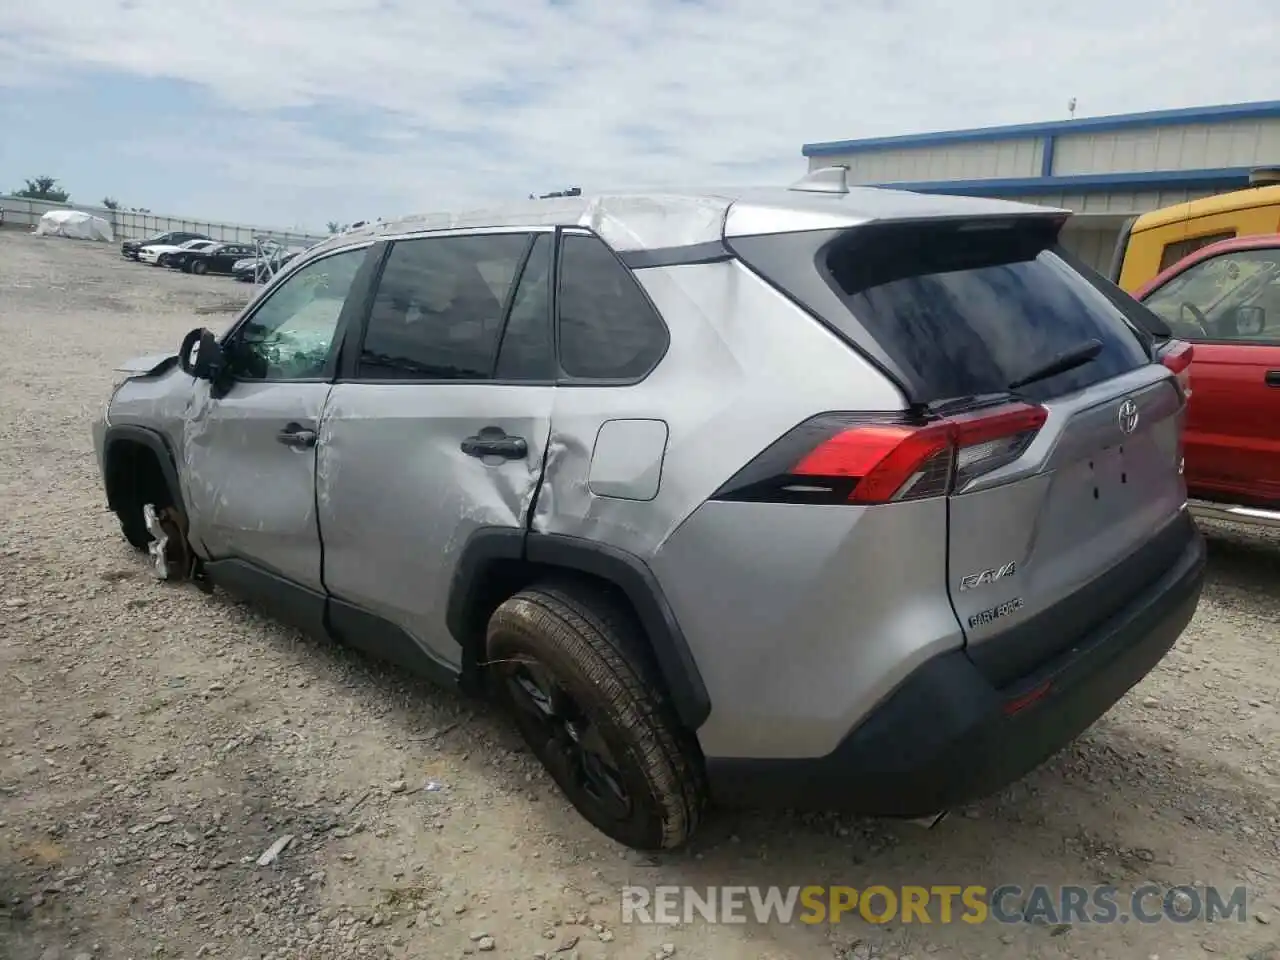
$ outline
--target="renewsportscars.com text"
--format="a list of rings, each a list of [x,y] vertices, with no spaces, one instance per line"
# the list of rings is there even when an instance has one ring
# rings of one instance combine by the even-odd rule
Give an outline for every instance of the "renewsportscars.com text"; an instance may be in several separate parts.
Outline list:
[[[1025,923],[1068,924],[1246,922],[1246,888],[1185,885],[1165,887],[1147,884],[1126,892],[1112,885],[1048,887],[1007,884],[991,888],[979,885],[883,886],[796,886],[790,887],[726,886],[698,888],[678,886],[624,887],[621,896],[621,922],[641,924],[690,923],[698,919],[713,923],[834,923],[857,920],[875,924]]]

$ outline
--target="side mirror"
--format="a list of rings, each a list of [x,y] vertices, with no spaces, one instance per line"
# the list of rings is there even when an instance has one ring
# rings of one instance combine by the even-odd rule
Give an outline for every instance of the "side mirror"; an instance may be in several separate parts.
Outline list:
[[[1237,308],[1235,315],[1235,323],[1237,335],[1244,337],[1255,337],[1261,335],[1266,327],[1266,312],[1265,307],[1258,305],[1243,305]]]
[[[205,328],[198,328],[188,333],[182,342],[179,354],[179,364],[182,371],[197,379],[216,381],[224,369],[224,357],[221,347],[213,333]]]

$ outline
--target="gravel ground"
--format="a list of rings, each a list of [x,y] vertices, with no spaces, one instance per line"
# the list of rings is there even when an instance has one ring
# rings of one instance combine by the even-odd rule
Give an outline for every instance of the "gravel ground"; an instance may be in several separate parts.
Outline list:
[[[0,231],[0,840],[0,956],[11,960],[164,957],[291,958],[499,956],[736,958],[881,957],[1280,957],[1280,540],[1226,526],[1211,529],[1211,578],[1194,623],[1158,669],[1070,749],[1004,793],[933,828],[832,816],[715,814],[692,849],[654,859],[621,850],[578,819],[495,712],[269,622],[223,595],[155,583],[122,541],[104,500],[89,440],[89,419],[108,394],[113,364],[132,355],[173,348],[193,325],[222,326],[250,289],[221,278],[196,278],[122,261],[114,249],[9,231]],[[1028,884],[1247,885],[1250,897],[1246,922],[1091,925],[717,925],[634,926],[620,923],[619,890],[625,884]],[[268,867],[255,860],[286,834],[294,840]]]

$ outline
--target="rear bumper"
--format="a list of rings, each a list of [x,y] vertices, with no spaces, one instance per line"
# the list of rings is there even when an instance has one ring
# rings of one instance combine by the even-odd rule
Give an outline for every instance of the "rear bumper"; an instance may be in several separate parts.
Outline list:
[[[1205,542],[1190,522],[1185,548],[1163,576],[1064,653],[1004,687],[993,687],[961,649],[943,654],[923,664],[828,756],[809,759],[707,759],[713,795],[721,802],[846,810],[872,816],[925,816],[991,794],[1036,768],[1087,728],[1151,670],[1175,642],[1195,612],[1203,584],[1206,558]]]

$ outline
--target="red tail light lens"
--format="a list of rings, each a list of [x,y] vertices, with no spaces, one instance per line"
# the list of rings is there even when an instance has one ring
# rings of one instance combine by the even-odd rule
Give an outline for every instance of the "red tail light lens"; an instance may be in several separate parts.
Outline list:
[[[1189,397],[1191,393],[1190,370],[1193,358],[1194,348],[1192,344],[1175,340],[1166,345],[1160,355],[1160,362],[1173,373],[1185,397]]]
[[[875,504],[948,495],[959,485],[1019,458],[1048,418],[1045,408],[1018,403],[915,425],[891,417],[829,414],[804,423],[759,456],[715,494],[717,499],[787,502]]]

